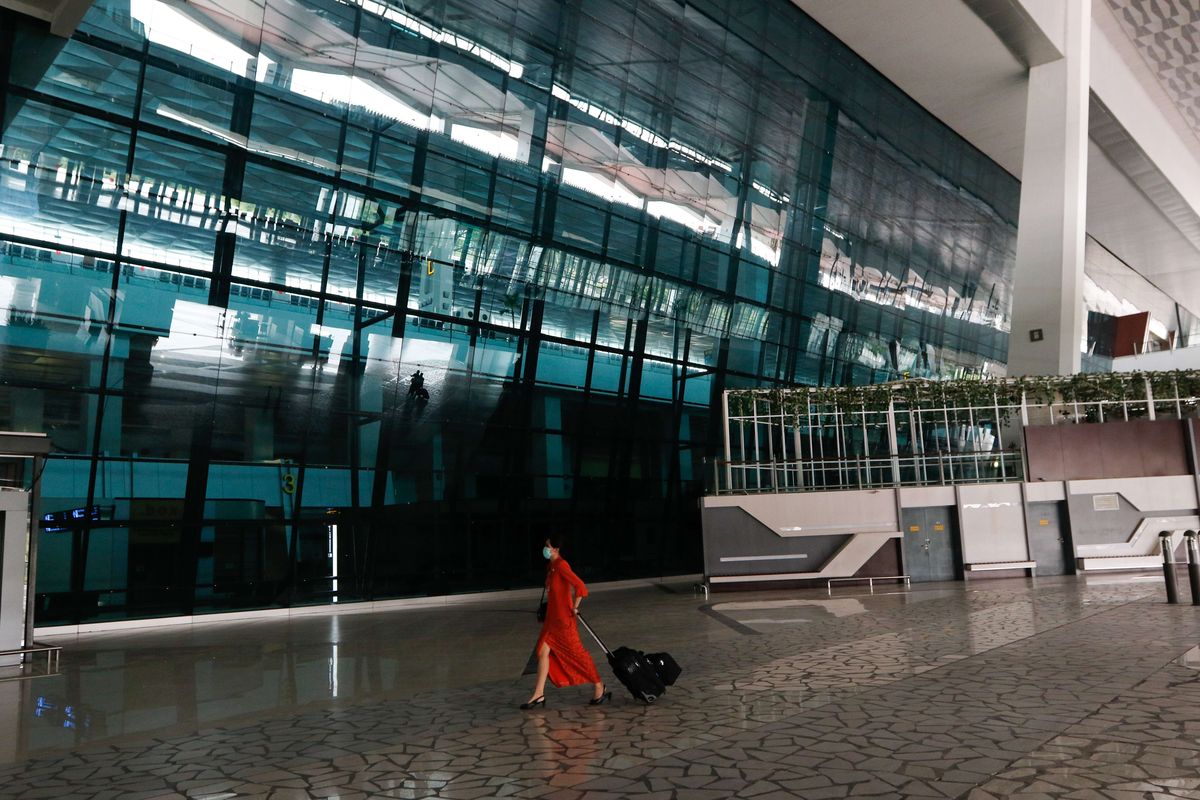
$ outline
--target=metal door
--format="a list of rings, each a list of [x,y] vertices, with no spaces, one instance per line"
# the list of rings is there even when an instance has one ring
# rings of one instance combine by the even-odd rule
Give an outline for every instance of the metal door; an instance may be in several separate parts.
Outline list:
[[[951,581],[959,578],[959,565],[957,535],[954,524],[953,508],[947,507],[932,507],[930,508],[904,509],[902,513],[903,535],[903,547],[906,571],[913,582]]]
[[[1069,555],[1070,544],[1062,523],[1062,515],[1059,502],[1037,502],[1028,504],[1027,513],[1027,526],[1031,558],[1036,562],[1036,575],[1061,575],[1072,573],[1068,566],[1073,556]]]

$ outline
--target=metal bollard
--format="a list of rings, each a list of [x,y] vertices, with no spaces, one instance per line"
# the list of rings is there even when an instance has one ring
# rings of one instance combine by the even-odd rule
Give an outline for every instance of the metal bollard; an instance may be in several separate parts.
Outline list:
[[[1163,559],[1163,568],[1166,587],[1167,601],[1171,604],[1178,604],[1178,586],[1174,558],[1174,549],[1170,531],[1160,531],[1160,546]]]
[[[1188,561],[1188,573],[1193,605],[1200,605],[1200,544],[1197,539],[1197,531],[1188,529],[1184,534]]]

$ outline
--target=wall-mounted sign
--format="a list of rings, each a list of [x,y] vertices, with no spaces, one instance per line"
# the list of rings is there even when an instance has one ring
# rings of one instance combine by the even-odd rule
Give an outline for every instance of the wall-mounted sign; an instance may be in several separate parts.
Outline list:
[[[101,508],[97,504],[89,507],[71,509],[43,514],[42,519],[42,530],[50,533],[72,531],[73,525],[88,521],[101,521]]]
[[[1093,496],[1093,511],[1120,511],[1119,495],[1115,494],[1102,494]]]

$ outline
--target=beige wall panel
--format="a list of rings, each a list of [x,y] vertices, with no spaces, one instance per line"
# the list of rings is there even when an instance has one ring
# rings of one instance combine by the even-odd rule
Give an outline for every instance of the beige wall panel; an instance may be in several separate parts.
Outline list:
[[[960,520],[964,562],[969,564],[990,562],[1023,561],[1029,558],[1026,540],[1024,511],[1020,484],[989,484],[991,485],[958,486]]]

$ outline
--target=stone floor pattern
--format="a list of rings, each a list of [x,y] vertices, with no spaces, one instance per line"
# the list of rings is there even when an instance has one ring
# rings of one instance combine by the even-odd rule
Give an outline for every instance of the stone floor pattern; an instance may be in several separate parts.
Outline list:
[[[657,705],[641,706],[615,685],[617,701],[600,709],[585,705],[586,689],[552,691],[547,709],[525,714],[515,708],[530,683],[496,682],[207,730],[199,734],[92,747],[0,767],[0,798],[206,798],[528,798],[599,800],[606,798],[899,798],[1200,798],[1200,673],[1179,662],[1200,640],[1200,608],[1164,605],[1150,583],[1087,586],[1070,580],[1031,587],[1020,580],[862,598],[864,612],[763,631],[731,619],[746,635],[674,649],[685,675]],[[654,649],[653,627],[648,620],[637,646]],[[721,613],[721,595],[707,613]]]

